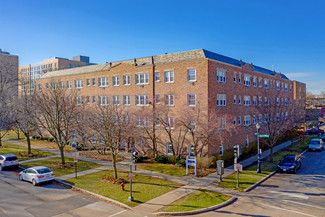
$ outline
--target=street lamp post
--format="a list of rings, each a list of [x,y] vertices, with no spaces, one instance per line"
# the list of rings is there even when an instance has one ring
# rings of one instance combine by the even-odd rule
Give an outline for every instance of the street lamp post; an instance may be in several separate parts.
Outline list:
[[[260,127],[259,123],[256,124],[257,134],[257,144],[258,148],[257,146],[258,150],[258,162],[257,173],[261,173],[261,169],[260,164],[261,163],[260,160],[260,148],[259,135],[259,131]]]

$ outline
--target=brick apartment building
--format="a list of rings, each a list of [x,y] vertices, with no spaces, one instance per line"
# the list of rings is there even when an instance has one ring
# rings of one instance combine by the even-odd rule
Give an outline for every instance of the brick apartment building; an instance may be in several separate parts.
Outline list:
[[[208,146],[201,155],[211,155],[217,153],[221,153],[237,144],[244,145],[256,140],[255,134],[256,130],[255,125],[258,121],[262,126],[266,118],[280,119],[287,120],[291,117],[295,105],[304,112],[304,105],[306,89],[305,84],[289,80],[285,75],[234,59],[202,49],[190,51],[135,59],[77,68],[49,72],[37,81],[36,90],[40,91],[44,88],[51,88],[51,83],[58,82],[68,89],[78,89],[79,103],[92,104],[112,104],[128,106],[135,110],[150,110],[152,104],[163,107],[168,106],[170,110],[170,117],[168,121],[172,124],[191,108],[200,107],[206,116],[213,114],[219,115],[220,130],[227,129],[226,125],[236,126],[237,130],[235,135],[211,139]],[[158,150],[162,153],[170,153],[169,144],[161,144]],[[266,114],[268,108],[272,105],[281,109],[273,114]]]
[[[25,65],[19,67],[19,81],[23,83],[20,85],[20,88],[24,87],[27,93],[27,94],[34,93],[35,89],[36,79],[40,78],[45,74],[48,72],[67,69],[72,68],[80,67],[89,65],[93,65],[93,64],[89,62],[89,57],[85,56],[76,56],[71,60],[65,58],[55,57],[43,60],[43,62]]]
[[[0,49],[0,78],[1,76],[0,83],[1,89],[5,89],[3,91],[10,93],[11,96],[18,96],[18,65],[19,57],[15,55],[10,55],[10,53],[9,52],[5,52]]]

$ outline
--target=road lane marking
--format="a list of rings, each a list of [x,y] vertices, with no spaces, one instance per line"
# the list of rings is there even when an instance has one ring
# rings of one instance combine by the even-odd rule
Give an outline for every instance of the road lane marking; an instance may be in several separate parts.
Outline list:
[[[302,203],[294,201],[286,200],[282,200],[284,201],[293,203],[297,204],[311,207],[319,209],[321,209],[325,210],[325,208],[323,207],[316,206]]]
[[[4,212],[4,213],[8,212],[6,210],[0,207],[0,210]]]
[[[309,197],[307,196],[295,194],[282,192],[278,191],[276,191],[265,189],[260,189],[258,190],[266,191],[272,193],[284,195],[291,197],[293,197],[305,199],[309,199]]]
[[[109,216],[110,217],[112,217],[120,214],[126,211],[127,210],[123,210],[121,211],[116,213]]]
[[[307,216],[314,217],[318,217],[316,216],[300,212],[293,210],[282,208],[270,205],[260,203],[256,203],[262,205],[262,206],[266,206],[272,208],[286,211],[295,213]]]

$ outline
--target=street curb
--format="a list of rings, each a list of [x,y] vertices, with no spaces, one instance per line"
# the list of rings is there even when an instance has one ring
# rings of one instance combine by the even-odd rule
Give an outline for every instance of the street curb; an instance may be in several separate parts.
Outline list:
[[[220,204],[206,208],[201,209],[197,210],[182,212],[157,212],[152,214],[161,215],[167,215],[176,216],[191,215],[198,214],[210,211],[221,208],[228,205],[232,203],[236,200],[237,200],[237,197],[233,197],[228,200]]]
[[[274,171],[270,174],[260,180],[254,184],[245,189],[244,192],[247,192],[253,189],[258,185],[260,184],[274,175],[277,171],[276,170]]]
[[[113,199],[108,198],[103,196],[86,190],[81,188],[79,188],[63,181],[59,179],[55,179],[55,181],[64,185],[68,186],[72,189],[83,193],[93,197],[100,200],[107,202],[112,203],[123,208],[128,209],[132,209],[132,207],[126,205],[120,202]]]

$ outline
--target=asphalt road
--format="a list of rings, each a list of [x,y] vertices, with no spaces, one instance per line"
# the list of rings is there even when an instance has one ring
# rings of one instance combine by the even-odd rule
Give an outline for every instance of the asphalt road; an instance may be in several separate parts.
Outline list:
[[[278,173],[248,193],[241,195],[238,200],[231,205],[211,212],[198,215],[197,216],[207,217],[214,216],[234,216],[265,217],[272,216],[295,217],[305,216],[314,217],[325,217],[325,149],[321,152],[306,152],[302,157],[302,165],[301,169],[297,171],[297,174],[284,174]]]
[[[33,217],[31,216],[40,217],[70,217],[74,216],[83,217],[95,217],[99,216],[114,217],[131,217],[149,216],[145,214],[135,213],[132,211],[124,209],[115,205],[100,201],[86,195],[73,191],[55,183],[42,184],[34,187],[31,183],[18,181],[18,172],[7,170],[5,171],[0,171],[0,217]]]

